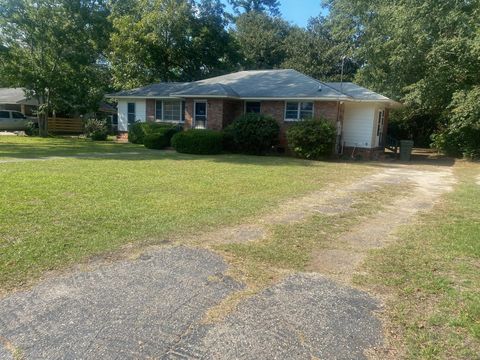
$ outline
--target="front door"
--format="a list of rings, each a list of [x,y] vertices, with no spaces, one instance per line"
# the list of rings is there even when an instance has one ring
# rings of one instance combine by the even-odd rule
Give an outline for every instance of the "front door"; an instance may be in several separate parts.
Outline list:
[[[206,129],[207,127],[207,102],[205,101],[195,101],[194,106],[194,127],[198,129]]]
[[[379,147],[383,146],[383,134],[384,128],[385,114],[385,110],[380,110],[378,111],[377,122],[377,128],[375,142],[375,147]]]

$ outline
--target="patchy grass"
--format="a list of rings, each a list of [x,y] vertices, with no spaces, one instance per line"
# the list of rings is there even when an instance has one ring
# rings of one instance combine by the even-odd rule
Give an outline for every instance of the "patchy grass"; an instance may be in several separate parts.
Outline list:
[[[121,155],[104,158],[77,158],[22,162],[0,163],[0,289],[9,289],[39,276],[45,271],[59,268],[82,261],[93,255],[117,250],[127,244],[154,244],[166,239],[177,238],[181,241],[182,234],[237,223],[275,206],[283,199],[300,195],[334,182],[339,185],[369,173],[373,169],[365,165],[313,162],[289,158],[233,155],[209,156],[192,156],[160,151],[149,151],[138,155]],[[92,152],[120,152],[137,147],[126,144],[101,144],[84,141],[64,139],[0,138],[0,148],[11,157],[29,157],[35,154],[45,156],[62,155],[64,150],[69,154]]]
[[[433,211],[423,216],[419,224],[403,227],[399,233],[400,241],[386,248],[374,251],[364,267],[368,274],[357,278],[358,283],[384,295],[388,301],[386,315],[391,344],[398,349],[405,349],[405,357],[412,359],[476,359],[480,353],[480,185],[476,183],[476,178],[480,173],[480,165],[471,163],[462,163],[455,168],[459,182],[453,193],[447,195],[442,203],[436,206]]]
[[[378,212],[381,208],[380,204],[387,206],[412,188],[409,184],[396,185],[385,185],[372,192],[358,193],[353,196],[351,209],[343,213],[332,216],[318,214],[294,224],[275,225],[270,227],[270,235],[267,239],[245,243],[235,243],[218,245],[213,247],[222,254],[231,266],[230,274],[247,285],[245,290],[233,294],[220,304],[209,311],[206,317],[206,321],[214,321],[221,319],[234,309],[240,301],[277,281],[287,274],[297,271],[305,271],[311,262],[313,250],[330,247],[332,242],[341,234],[347,231],[370,215]]]

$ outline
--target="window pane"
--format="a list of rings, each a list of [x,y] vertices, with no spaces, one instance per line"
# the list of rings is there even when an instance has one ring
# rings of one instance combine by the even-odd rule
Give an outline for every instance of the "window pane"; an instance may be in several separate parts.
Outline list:
[[[207,116],[207,104],[204,102],[199,102],[195,103],[195,127],[198,128],[206,128]]]
[[[25,116],[21,113],[16,112],[12,112],[12,117],[16,119],[25,119]]]
[[[260,113],[261,107],[261,103],[259,102],[246,102],[246,113]]]
[[[127,112],[130,113],[135,113],[135,103],[128,103],[127,108],[128,106],[128,108]]]
[[[155,120],[162,120],[162,100],[156,100],[155,103]]]
[[[0,111],[0,118],[10,118],[9,112],[5,111]]]
[[[128,114],[128,123],[134,123],[136,121],[135,116],[135,114]]]
[[[181,110],[182,106],[180,101],[164,101],[163,104],[164,109],[163,112],[163,120],[166,121],[181,121]]]
[[[297,110],[293,111],[287,111],[286,114],[286,119],[297,119],[298,115],[298,114]]]
[[[298,103],[294,102],[287,102],[286,107],[287,111],[297,111],[298,109]]]
[[[313,118],[313,112],[311,111],[301,111],[300,114],[300,119],[309,119]]]
[[[313,103],[311,102],[302,102],[301,105],[301,110],[312,111],[313,111]]]

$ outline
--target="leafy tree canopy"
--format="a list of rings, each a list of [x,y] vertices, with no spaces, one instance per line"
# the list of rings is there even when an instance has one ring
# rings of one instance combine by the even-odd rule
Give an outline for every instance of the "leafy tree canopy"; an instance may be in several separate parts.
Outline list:
[[[44,135],[47,131],[45,118],[52,110],[75,112],[83,112],[96,107],[103,96],[103,85],[108,82],[105,66],[101,61],[103,52],[108,42],[108,25],[107,18],[108,10],[104,1],[94,0],[71,1],[67,0],[0,0],[0,42],[2,46],[0,66],[5,82],[12,86],[24,87],[39,100],[43,114],[40,129]]]
[[[268,13],[273,16],[280,16],[280,0],[228,0],[237,14],[243,13],[256,12],[264,12]]]
[[[219,0],[203,0],[196,2],[185,0],[140,0],[131,3],[128,10],[124,4],[115,4],[110,18],[113,26],[109,59],[112,69],[115,86],[119,88],[130,88],[158,81],[188,81],[195,80],[230,70],[235,65],[236,59],[235,45],[226,29],[227,22],[224,6]]]

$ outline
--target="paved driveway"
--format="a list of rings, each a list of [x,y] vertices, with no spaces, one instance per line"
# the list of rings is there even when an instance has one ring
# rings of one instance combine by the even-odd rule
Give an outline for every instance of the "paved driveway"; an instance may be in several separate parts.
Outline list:
[[[50,279],[25,292],[20,292],[0,300],[0,359],[7,359],[17,357],[28,359],[135,359],[154,358],[257,359],[261,358],[296,359],[326,358],[331,359],[362,359],[364,350],[381,344],[381,325],[372,312],[377,308],[376,302],[364,293],[338,284],[319,275],[297,274],[245,301],[223,321],[207,325],[201,321],[206,311],[233,292],[241,290],[243,285],[226,276],[227,266],[220,257],[206,250],[183,247],[175,247],[151,252],[134,261],[124,261],[89,271],[79,271],[64,277]]]

